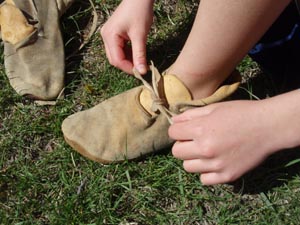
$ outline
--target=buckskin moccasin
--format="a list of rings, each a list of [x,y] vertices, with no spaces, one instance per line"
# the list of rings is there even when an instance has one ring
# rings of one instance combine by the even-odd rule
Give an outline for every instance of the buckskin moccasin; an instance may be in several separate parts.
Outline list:
[[[170,146],[175,142],[168,137],[168,129],[171,122],[172,115],[180,113],[190,108],[199,107],[223,100],[232,94],[238,87],[240,82],[239,75],[232,83],[221,86],[215,93],[206,98],[198,100],[193,100],[189,91],[184,85],[176,76],[168,74],[161,76],[156,68],[152,64],[150,67],[152,71],[152,86],[148,83],[135,71],[136,77],[142,81],[144,85],[132,89],[109,99],[87,110],[76,113],[66,118],[62,124],[62,132],[67,143],[82,155],[92,160],[105,164],[138,158],[144,155],[164,149]]]
[[[1,37],[4,43],[4,60],[5,68],[10,84],[18,94],[34,99],[45,100],[51,100],[56,98],[61,92],[64,86],[64,74],[65,66],[64,47],[61,34],[59,21],[60,17],[71,4],[75,0],[5,0],[0,6],[0,19]]]

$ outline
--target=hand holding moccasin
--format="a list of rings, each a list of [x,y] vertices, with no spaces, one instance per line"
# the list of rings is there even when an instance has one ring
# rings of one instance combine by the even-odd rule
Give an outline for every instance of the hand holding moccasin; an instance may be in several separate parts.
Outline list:
[[[106,100],[92,108],[72,115],[65,119],[62,125],[62,129],[66,142],[70,144],[74,149],[84,156],[92,160],[104,163],[118,162],[127,159],[135,159],[147,154],[155,152],[171,146],[174,141],[169,138],[168,133],[168,129],[171,121],[170,119],[172,115],[182,112],[189,108],[198,107],[218,101],[220,101],[227,97],[238,88],[239,80],[232,84],[222,86],[211,96],[207,98],[198,100],[193,100],[189,92],[182,82],[175,75],[167,75],[161,76],[155,67],[152,64],[152,85],[148,84],[135,70],[136,77],[142,80],[144,85],[132,89]]]

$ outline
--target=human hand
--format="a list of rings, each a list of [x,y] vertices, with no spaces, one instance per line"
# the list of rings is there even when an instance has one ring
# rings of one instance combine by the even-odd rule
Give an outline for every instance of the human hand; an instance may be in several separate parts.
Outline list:
[[[272,117],[272,107],[266,107],[263,101],[233,101],[214,104],[200,108],[189,110],[180,115],[176,116],[172,118],[174,124],[169,127],[169,136],[177,141],[172,148],[172,152],[175,157],[184,161],[183,164],[184,168],[187,172],[200,173],[201,182],[205,185],[209,185],[230,182],[235,180],[245,173],[259,164],[278,147],[274,141],[274,128],[276,131],[274,120]]]
[[[106,52],[108,59],[111,64],[127,73],[131,74],[134,66],[141,74],[145,74],[147,72],[146,49],[146,42],[148,33],[153,22],[153,6],[154,0],[123,0],[109,19],[103,26],[101,29],[101,33],[104,43]],[[129,48],[128,43],[131,42],[132,49]]]

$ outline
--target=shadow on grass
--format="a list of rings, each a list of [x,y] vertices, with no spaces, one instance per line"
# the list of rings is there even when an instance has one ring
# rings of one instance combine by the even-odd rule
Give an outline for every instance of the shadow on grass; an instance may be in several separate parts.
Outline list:
[[[72,5],[62,17],[61,22],[62,32],[63,38],[65,45],[65,63],[66,67],[65,72],[67,74],[65,77],[65,87],[66,85],[65,93],[73,92],[72,87],[76,87],[76,85],[68,86],[73,81],[75,85],[80,81],[81,75],[77,73],[75,74],[71,71],[76,71],[79,67],[84,55],[87,46],[84,46],[81,50],[80,47],[84,41],[84,37],[86,33],[89,28],[92,16],[91,7],[89,1],[75,1]]]
[[[300,148],[295,148],[282,151],[269,157],[264,163],[257,167],[253,170],[249,172],[237,181],[233,183],[234,191],[245,194],[256,194],[269,191],[277,187],[279,187],[287,183],[296,176],[300,176],[300,163],[294,160],[300,159]],[[295,162],[295,164],[292,163]]]
[[[166,40],[156,40],[149,48],[147,54],[147,58],[152,60],[153,61],[155,66],[160,70],[158,71],[163,71],[170,67],[175,61],[185,42],[187,38],[192,27],[195,16],[196,11],[194,10],[193,12],[189,14],[187,18],[177,28]]]

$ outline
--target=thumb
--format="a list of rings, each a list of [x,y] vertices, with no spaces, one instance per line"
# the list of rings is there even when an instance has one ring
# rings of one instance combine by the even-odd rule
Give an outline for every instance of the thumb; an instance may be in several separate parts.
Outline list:
[[[141,38],[136,38],[131,40],[132,44],[132,48],[133,54],[132,52],[133,60],[133,64],[135,68],[136,69],[137,69],[139,73],[143,74],[147,73],[147,69],[146,52],[146,37],[139,37]]]

